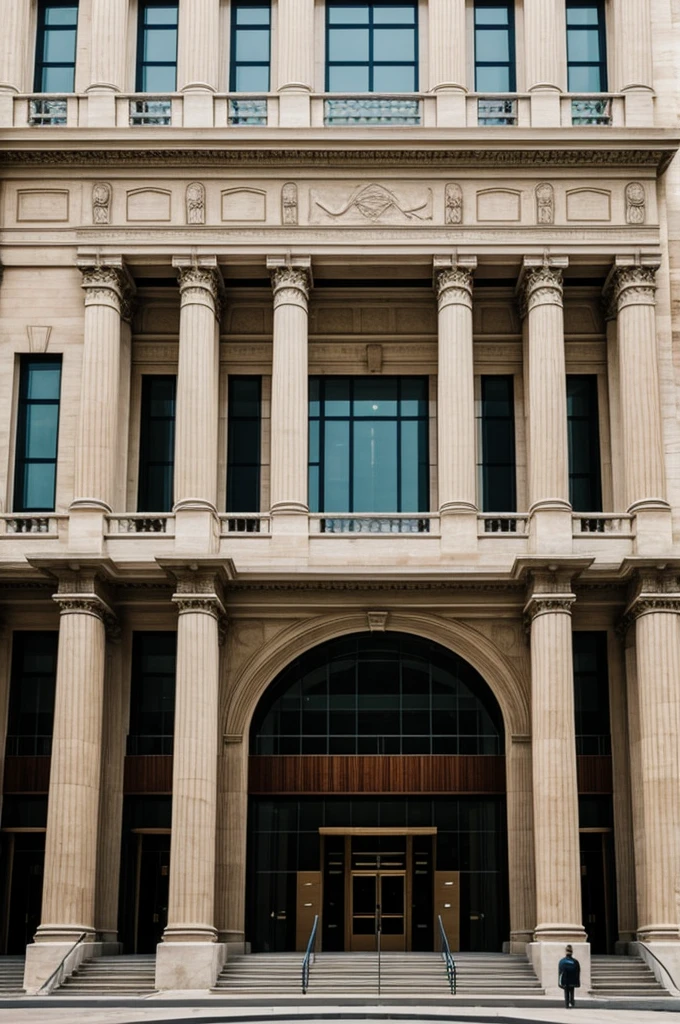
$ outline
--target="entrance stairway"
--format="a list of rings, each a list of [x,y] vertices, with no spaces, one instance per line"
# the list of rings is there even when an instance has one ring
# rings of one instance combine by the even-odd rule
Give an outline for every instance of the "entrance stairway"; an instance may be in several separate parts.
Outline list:
[[[72,996],[77,995],[147,995],[155,991],[155,955],[127,955],[96,957],[84,960],[78,969],[64,981],[61,987],[54,991],[54,995]]]
[[[499,954],[460,953],[455,955],[457,974],[457,996],[496,996],[511,997],[534,996],[543,994],[532,968],[524,957]],[[215,991],[236,995],[300,995],[302,953],[256,954],[229,958],[217,981]],[[310,971],[309,995],[377,995],[377,955],[373,953],[319,953]],[[444,962],[437,953],[383,953],[381,960],[381,995],[427,995],[445,998],[450,995]]]
[[[640,958],[629,956],[607,956],[597,955],[591,957],[591,992],[592,996],[625,998],[648,997],[664,997],[670,995],[656,978],[648,964]]]
[[[10,995],[23,993],[23,982],[25,963],[25,957],[19,956],[0,956],[0,996],[4,997]]]

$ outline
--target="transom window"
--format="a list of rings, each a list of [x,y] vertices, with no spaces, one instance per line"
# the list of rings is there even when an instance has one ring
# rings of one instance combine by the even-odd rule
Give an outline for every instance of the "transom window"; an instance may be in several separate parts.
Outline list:
[[[568,0],[566,7],[567,37],[568,91],[576,93],[607,92],[606,43],[604,8],[603,2],[583,2],[583,0]]]
[[[35,92],[68,93],[74,92],[75,80],[76,48],[78,5],[72,1],[62,3],[58,2],[41,2],[38,7],[38,18],[34,86]]]
[[[260,0],[232,0],[231,11],[231,49],[230,90],[240,92],[268,92],[270,87],[270,59],[271,7],[269,2],[264,3]]]
[[[141,0],[139,7],[137,70],[136,88],[138,92],[160,93],[176,91],[178,11],[178,4],[162,0]]]
[[[475,25],[475,88],[477,92],[489,93],[502,92],[514,92],[516,88],[515,73],[514,4],[514,0],[504,3],[492,0],[476,0],[474,9]]]
[[[400,2],[368,2],[348,3],[341,0],[327,0],[327,35],[326,42],[327,64],[326,87],[328,92],[355,93],[368,92],[391,93],[413,92],[417,90],[417,4],[411,0]]]
[[[427,377],[311,377],[309,384],[309,498],[311,510],[315,512],[423,512],[429,507],[428,480],[427,408],[428,382]]]

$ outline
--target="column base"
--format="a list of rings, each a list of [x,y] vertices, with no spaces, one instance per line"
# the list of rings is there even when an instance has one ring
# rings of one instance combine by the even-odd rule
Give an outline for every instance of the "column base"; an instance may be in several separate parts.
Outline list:
[[[102,945],[94,941],[85,941],[75,945],[80,933],[76,932],[72,936],[67,932],[63,932],[69,936],[64,942],[36,934],[36,941],[26,947],[26,957],[24,977],[24,988],[27,994],[48,994],[60,985],[66,977],[72,974],[85,959],[101,955]],[[52,977],[65,956],[62,970]],[[55,928],[55,937],[59,934]]]
[[[658,981],[674,996],[680,996],[680,943],[677,928],[674,936],[667,935],[663,941],[650,940],[636,941],[629,944],[628,953],[632,955],[641,957],[651,969]]]
[[[472,506],[461,506],[455,507],[447,506],[440,508],[440,521],[441,551],[442,555],[476,554],[478,546],[478,530],[477,509]]]
[[[437,127],[465,127],[467,123],[467,90],[464,86],[453,83],[446,83],[435,87],[433,91],[436,97],[436,121]]]
[[[172,941],[164,941],[157,946],[155,985],[158,991],[174,991],[208,990],[212,988],[227,957],[227,944],[208,941],[198,942]]]
[[[82,499],[71,504],[69,511],[68,536],[68,549],[79,554],[103,555],[105,543],[104,537],[106,530],[106,517],[111,511],[107,505],[92,502]]]
[[[571,555],[573,551],[572,507],[567,503],[555,500],[536,503],[530,508],[529,531],[529,553],[534,554]]]
[[[573,947],[573,957],[579,961],[581,970],[580,978],[581,982],[580,988],[582,992],[587,993],[591,987],[591,969],[590,944],[582,939],[584,935],[583,930],[569,932],[565,927],[565,935],[578,935],[580,939],[568,938],[564,941],[546,941],[541,939],[533,942],[527,946],[527,953],[532,963],[540,984],[548,998],[562,998],[562,993],[558,981],[558,963],[565,954],[565,949],[567,942]]]
[[[298,128],[311,126],[311,91],[307,85],[292,83],[279,89],[279,127],[291,127]]]
[[[530,90],[531,94],[530,100],[531,108],[531,128],[550,127],[559,127],[561,120],[561,92],[554,86],[547,85],[543,86],[539,85]]]
[[[212,128],[214,124],[214,92],[207,86],[202,87],[198,86],[183,89],[183,127],[195,127]]]
[[[213,555],[219,551],[219,538],[220,530],[219,519],[215,508],[212,504],[195,499],[188,499],[177,503],[173,510],[175,514],[175,554]]]
[[[87,91],[87,127],[115,127],[117,119],[116,100],[118,90],[111,86],[91,86]]]
[[[630,514],[634,516],[635,554],[639,556],[649,556],[653,557],[666,555],[673,549],[672,522],[671,509],[667,503],[659,501],[635,502],[628,510]]]

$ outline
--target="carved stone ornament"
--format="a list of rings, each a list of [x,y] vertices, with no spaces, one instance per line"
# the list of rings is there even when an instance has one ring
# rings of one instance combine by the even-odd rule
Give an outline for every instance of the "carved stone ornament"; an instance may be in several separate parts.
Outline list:
[[[535,190],[536,200],[536,215],[538,224],[550,225],[554,224],[554,190],[552,185],[546,181],[538,185]]]
[[[656,268],[648,266],[631,266],[617,268],[611,276],[603,296],[606,320],[614,320],[623,309],[631,305],[654,305],[656,285],[655,280]]]
[[[635,225],[641,225],[645,223],[646,217],[646,196],[644,186],[639,182],[632,182],[627,185],[625,190],[626,208],[626,220],[628,224]]]
[[[432,189],[404,189],[402,195],[379,183],[373,183],[355,189],[345,201],[340,200],[339,207],[332,189],[330,195],[314,193],[314,206],[335,221],[352,217],[373,223],[386,222],[397,223],[432,220]]]
[[[47,350],[52,327],[50,326],[42,326],[32,325],[26,327],[29,344],[29,351],[34,354],[44,354]]]
[[[294,226],[298,224],[298,187],[293,181],[282,185],[281,198],[281,218],[284,225]]]
[[[367,621],[368,627],[371,632],[385,631],[386,630],[389,613],[385,611],[369,611],[367,614]]]
[[[110,222],[110,209],[112,194],[112,189],[110,184],[106,182],[98,182],[94,184],[92,194],[92,219],[94,225],[108,225]]]
[[[447,306],[452,304],[465,305],[472,310],[472,299],[473,283],[472,272],[464,267],[452,267],[446,269],[436,270],[434,278],[436,292],[438,299],[438,306],[440,311]]]
[[[188,265],[177,268],[181,305],[187,305],[197,302],[205,304],[206,292],[211,301],[216,319],[220,322],[222,313],[223,285],[221,276],[217,268]]]
[[[107,639],[112,642],[119,642],[121,638],[121,631],[116,617],[111,609],[101,597],[95,593],[88,594],[66,593],[59,592],[52,597],[59,606],[61,615],[74,614],[84,614],[91,615],[101,620],[105,627]]]
[[[680,614],[680,575],[677,570],[640,570],[631,587],[628,606],[617,628],[620,635],[624,638],[630,626],[643,615],[657,612]]]
[[[110,305],[118,310],[122,319],[127,322],[131,321],[134,311],[135,286],[129,274],[124,267],[101,264],[85,265],[81,263],[80,267],[82,274],[82,287],[86,290],[85,305]]]
[[[192,182],[187,186],[185,195],[186,209],[186,223],[192,225],[201,225],[205,223],[205,189],[203,184],[199,182]]]
[[[456,183],[448,183],[445,188],[445,223],[448,225],[457,225],[462,223],[463,219],[463,194],[461,186]]]
[[[275,306],[286,303],[301,304],[307,305],[309,298],[311,282],[309,272],[305,267],[281,266],[273,269],[271,275]]]
[[[539,267],[529,268],[526,272],[519,295],[519,305],[521,318],[524,319],[531,310],[540,305],[549,304],[563,306],[563,274],[561,269],[546,265]]]

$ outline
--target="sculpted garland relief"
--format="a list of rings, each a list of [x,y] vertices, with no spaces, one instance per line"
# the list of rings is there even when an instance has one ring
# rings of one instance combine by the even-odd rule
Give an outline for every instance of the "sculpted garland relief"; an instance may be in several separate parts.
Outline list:
[[[433,221],[433,200],[431,188],[404,186],[394,190],[378,183],[356,187],[348,195],[347,188],[340,186],[331,186],[322,190],[312,189],[310,195],[311,205],[310,218],[312,223],[339,222],[357,224],[373,223],[398,224]]]

